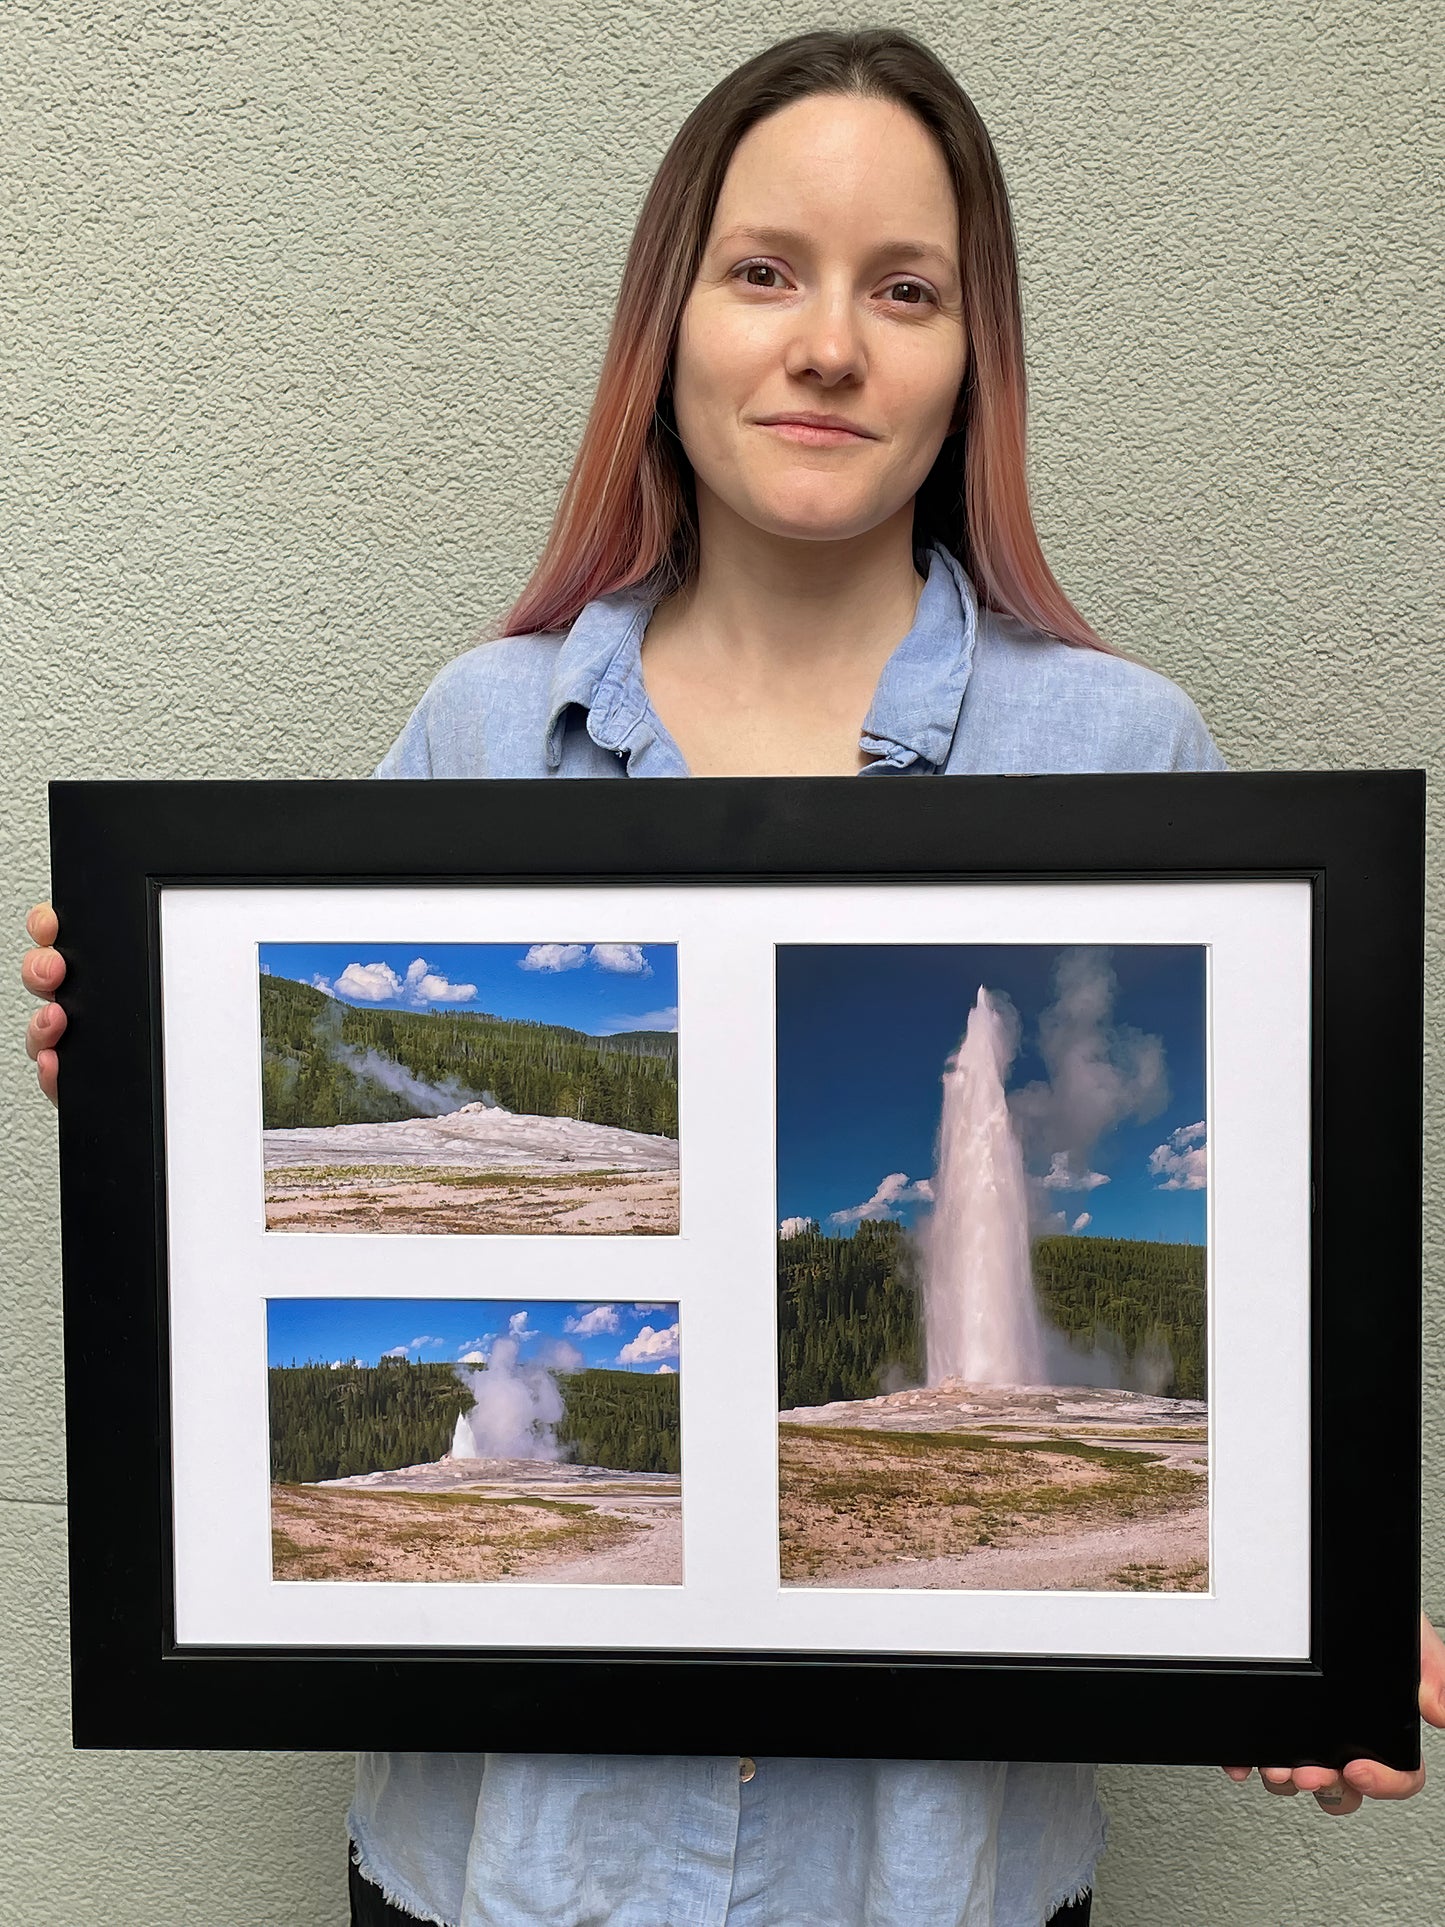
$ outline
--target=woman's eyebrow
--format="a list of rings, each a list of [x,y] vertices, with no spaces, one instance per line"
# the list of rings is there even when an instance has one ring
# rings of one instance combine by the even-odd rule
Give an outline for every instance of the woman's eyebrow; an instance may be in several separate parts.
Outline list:
[[[882,241],[869,251],[871,257],[934,259],[950,272],[956,272],[955,259],[944,250],[930,243],[904,239]],[[731,228],[716,237],[713,246],[719,246],[726,242],[744,239],[785,246],[801,244],[805,247],[809,245],[808,237],[798,231],[776,226],[748,224]]]

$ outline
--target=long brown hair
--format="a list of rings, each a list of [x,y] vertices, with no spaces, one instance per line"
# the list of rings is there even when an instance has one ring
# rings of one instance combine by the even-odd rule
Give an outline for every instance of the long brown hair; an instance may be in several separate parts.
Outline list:
[[[820,93],[887,99],[910,109],[938,142],[952,179],[958,207],[968,366],[951,432],[914,500],[914,546],[940,541],[959,558],[984,605],[1070,643],[1114,653],[1071,604],[1044,558],[1031,512],[1026,479],[1026,381],[1016,249],[1006,187],[994,148],[974,105],[936,55],[906,32],[874,27],[858,31],[815,31],[784,40],[746,61],[715,86],[685,120],[657,170],[634,228],[593,404],[543,552],[499,633],[508,635],[567,629],[592,598],[643,582],[656,600],[692,582],[698,561],[698,531],[692,470],[677,436],[671,401],[671,364],[680,318],[693,284],[731,156],[750,127],[787,104]]]

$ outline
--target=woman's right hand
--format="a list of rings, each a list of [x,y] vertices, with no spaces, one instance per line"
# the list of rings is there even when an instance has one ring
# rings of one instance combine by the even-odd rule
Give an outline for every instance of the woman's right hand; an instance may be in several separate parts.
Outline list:
[[[21,965],[21,979],[26,989],[47,1001],[31,1015],[26,1034],[26,1052],[36,1064],[40,1088],[53,1105],[57,1103],[58,1057],[56,1048],[66,1028],[66,1014],[53,999],[65,975],[65,962],[53,947],[58,935],[58,918],[49,902],[35,905],[27,916],[25,926],[36,947],[26,950]]]

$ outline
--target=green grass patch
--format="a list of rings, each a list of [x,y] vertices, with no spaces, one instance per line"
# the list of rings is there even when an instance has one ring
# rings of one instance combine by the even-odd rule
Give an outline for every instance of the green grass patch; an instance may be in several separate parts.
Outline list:
[[[1160,1455],[1139,1453],[1125,1446],[1102,1446],[1083,1439],[1013,1439],[982,1432],[952,1431],[941,1432],[893,1431],[825,1425],[789,1425],[784,1428],[784,1436],[796,1435],[821,1441],[843,1439],[860,1448],[883,1455],[926,1458],[939,1452],[1045,1454],[1075,1457],[1104,1464],[1126,1461],[1158,1462]]]
[[[596,1511],[595,1505],[588,1501],[556,1499],[525,1495],[503,1495],[466,1491],[430,1493],[413,1491],[403,1487],[382,1488],[370,1487],[338,1487],[329,1489],[364,1500],[393,1501],[402,1500],[420,1507],[441,1510],[457,1507],[481,1508],[527,1506],[563,1515]],[[314,1487],[278,1488],[309,1493],[315,1491]]]
[[[1172,1567],[1158,1562],[1149,1563],[1131,1562],[1110,1574],[1106,1584],[1115,1588],[1138,1592],[1194,1592],[1207,1590],[1207,1563],[1202,1560],[1193,1560]]]
[[[536,1172],[526,1168],[511,1167],[479,1171],[470,1167],[392,1164],[275,1165],[267,1168],[266,1183],[274,1188],[303,1189],[324,1184],[364,1181],[385,1184],[410,1184],[429,1183],[458,1189],[493,1188],[521,1185],[529,1187],[566,1187],[581,1181],[623,1183],[635,1177],[657,1177],[667,1172],[622,1172],[609,1168],[580,1167],[561,1173]]]

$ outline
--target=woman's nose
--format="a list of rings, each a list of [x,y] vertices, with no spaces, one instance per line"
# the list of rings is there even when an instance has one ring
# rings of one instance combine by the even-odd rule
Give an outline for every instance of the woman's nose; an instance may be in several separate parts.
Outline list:
[[[798,312],[797,323],[789,350],[789,372],[796,375],[811,371],[824,379],[835,380],[849,372],[862,372],[866,361],[858,314],[850,300],[819,299],[806,302]]]

